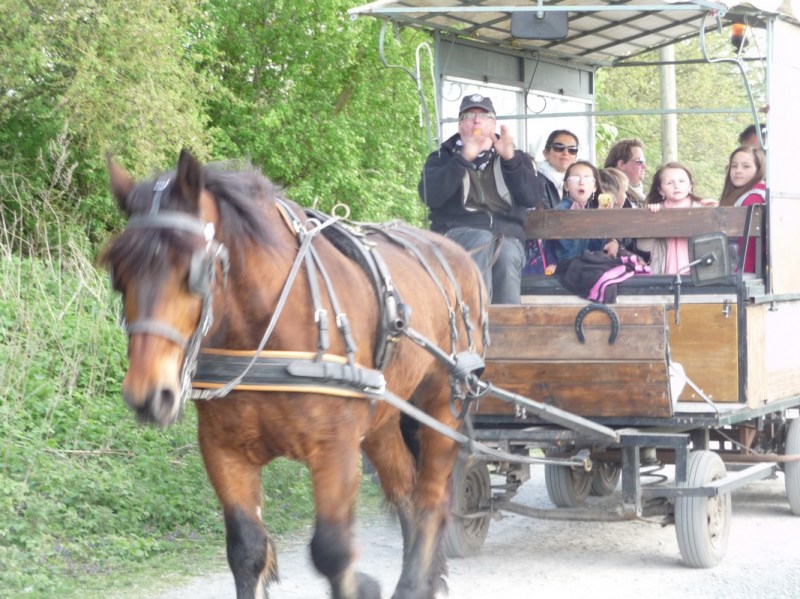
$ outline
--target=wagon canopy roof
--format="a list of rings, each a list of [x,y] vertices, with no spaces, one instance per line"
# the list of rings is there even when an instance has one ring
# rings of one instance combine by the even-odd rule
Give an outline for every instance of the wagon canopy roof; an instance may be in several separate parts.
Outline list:
[[[686,2],[657,0],[547,0],[542,2],[541,12],[568,12],[569,30],[565,39],[551,41],[518,39],[511,36],[511,14],[517,12],[535,12],[540,10],[536,0],[379,0],[349,10],[352,16],[369,15],[394,21],[401,24],[516,50],[538,51],[541,55],[570,60],[592,66],[612,65],[666,45],[698,35],[701,26],[708,28],[718,27],[715,16],[703,17],[709,13],[719,16],[723,26],[747,16],[748,23],[759,24],[767,14],[793,20],[800,9],[800,0],[751,0],[745,4],[734,0],[695,0]]]

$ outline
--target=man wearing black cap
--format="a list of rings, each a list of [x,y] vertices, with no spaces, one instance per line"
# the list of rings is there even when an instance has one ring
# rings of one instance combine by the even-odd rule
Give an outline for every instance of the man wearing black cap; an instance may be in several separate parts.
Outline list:
[[[521,274],[525,257],[524,248],[525,235],[523,226],[527,210],[541,205],[544,192],[544,177],[538,176],[529,157],[516,148],[507,127],[502,124],[500,135],[496,134],[496,117],[491,99],[478,93],[463,97],[459,111],[459,131],[427,157],[419,187],[420,197],[428,207],[432,230],[442,233],[469,250],[476,250],[473,257],[483,273],[493,304],[512,304],[520,302]]]

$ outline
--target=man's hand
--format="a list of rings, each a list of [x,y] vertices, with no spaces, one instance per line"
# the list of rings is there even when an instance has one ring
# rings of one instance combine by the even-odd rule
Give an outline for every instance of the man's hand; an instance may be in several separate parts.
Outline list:
[[[499,139],[494,139],[494,145],[498,154],[502,159],[507,160],[513,158],[515,151],[515,145],[508,128],[506,125],[501,125],[501,131]]]
[[[471,162],[482,152],[491,148],[495,135],[488,130],[484,131],[480,126],[476,126],[468,135],[462,135],[463,148],[461,153],[463,158]]]

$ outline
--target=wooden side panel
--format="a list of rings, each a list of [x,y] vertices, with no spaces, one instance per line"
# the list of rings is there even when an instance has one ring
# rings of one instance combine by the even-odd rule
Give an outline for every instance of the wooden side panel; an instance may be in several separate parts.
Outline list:
[[[646,211],[634,212],[621,219],[613,212],[592,213],[580,211],[535,210],[528,214],[525,225],[526,234],[531,238],[554,239],[609,237],[684,237],[718,231],[733,237],[741,236],[749,208],[719,207],[687,208],[679,211],[661,211],[655,214]],[[755,206],[751,233],[754,237],[763,233],[763,210]]]
[[[615,362],[549,362],[489,361],[483,378],[502,388],[540,402],[556,406],[582,416],[640,416],[667,417],[672,415],[668,389],[667,365],[663,361]],[[515,414],[514,406],[494,398],[481,399],[477,412],[487,414]]]
[[[748,407],[755,408],[767,402],[768,396],[768,381],[766,355],[764,350],[766,343],[766,315],[767,305],[746,306],[747,351],[747,368],[746,395]]]
[[[768,397],[770,401],[792,397],[800,395],[800,351],[797,346],[800,339],[800,301],[786,301],[774,304],[773,309],[767,309],[765,313],[765,343],[763,347],[768,379]]]
[[[770,197],[770,235],[769,239],[770,251],[772,293],[779,295],[800,293],[800,262],[794,252],[787,249],[796,247],[798,226],[800,223],[800,195],[795,197]]]
[[[674,323],[674,313],[669,313],[669,338],[672,360],[682,366],[688,378],[715,402],[739,402],[739,382],[738,378],[739,358],[738,352],[737,309],[736,304],[731,302],[727,304],[682,304],[680,308],[680,326]],[[687,385],[681,394],[680,401],[703,401],[701,397]]]
[[[617,341],[612,345],[608,343],[611,330],[609,315],[599,312],[590,312],[583,321],[585,343],[580,343],[576,335],[575,320],[583,305],[549,305],[491,306],[490,311],[490,331],[492,342],[487,353],[487,367],[483,378],[506,390],[585,416],[668,416],[672,415],[666,359],[666,334],[665,311],[662,305],[612,306],[619,319],[620,327]],[[478,407],[478,412],[484,414],[515,414],[515,407],[497,399],[483,398]]]

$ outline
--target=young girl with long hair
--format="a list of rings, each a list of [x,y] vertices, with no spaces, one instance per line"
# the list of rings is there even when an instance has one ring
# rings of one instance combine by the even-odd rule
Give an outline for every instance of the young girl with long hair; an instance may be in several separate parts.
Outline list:
[[[653,177],[651,187],[646,199],[648,209],[654,213],[659,211],[663,208],[687,208],[703,206],[718,206],[718,201],[710,199],[703,199],[693,192],[694,182],[690,171],[686,165],[680,162],[672,162],[661,165]],[[688,238],[669,238],[662,240],[655,239],[652,247],[650,264],[653,274],[675,274],[684,269],[689,262],[688,245]]]
[[[748,206],[756,204],[765,204],[766,193],[765,176],[765,156],[761,148],[749,146],[740,146],[730,155],[726,173],[726,177],[720,201],[720,206]],[[748,245],[743,268],[744,272],[755,272],[756,258],[756,245],[752,237]],[[740,238],[735,246],[740,256],[744,243],[744,239]]]

